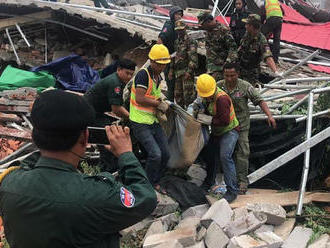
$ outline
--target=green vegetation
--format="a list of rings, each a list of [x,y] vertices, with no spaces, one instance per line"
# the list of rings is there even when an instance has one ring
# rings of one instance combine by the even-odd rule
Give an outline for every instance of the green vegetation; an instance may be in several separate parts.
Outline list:
[[[93,176],[99,173],[100,173],[100,168],[97,166],[93,166],[89,165],[87,161],[82,161],[80,164],[80,166],[82,170],[83,173],[88,175]]]

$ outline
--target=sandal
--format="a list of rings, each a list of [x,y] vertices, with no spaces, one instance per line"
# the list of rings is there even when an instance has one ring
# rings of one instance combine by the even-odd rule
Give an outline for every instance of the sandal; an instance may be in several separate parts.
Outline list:
[[[167,193],[165,189],[160,185],[158,184],[159,185],[154,185],[154,190],[161,194],[166,195],[167,195]]]

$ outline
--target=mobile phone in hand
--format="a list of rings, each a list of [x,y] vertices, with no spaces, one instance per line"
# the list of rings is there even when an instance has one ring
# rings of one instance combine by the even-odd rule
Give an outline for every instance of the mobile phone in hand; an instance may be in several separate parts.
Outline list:
[[[92,144],[105,145],[109,145],[110,143],[107,136],[105,128],[99,127],[88,127],[89,135],[88,139],[88,143]]]

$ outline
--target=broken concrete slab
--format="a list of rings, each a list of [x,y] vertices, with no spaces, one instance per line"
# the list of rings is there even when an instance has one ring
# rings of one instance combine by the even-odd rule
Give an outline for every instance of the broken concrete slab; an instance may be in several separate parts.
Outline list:
[[[267,224],[275,225],[279,225],[283,223],[285,221],[286,217],[286,213],[285,209],[281,206],[277,204],[265,203],[256,203],[252,204],[247,204],[247,209],[251,211],[264,213],[265,214],[267,215]]]
[[[266,242],[259,240],[257,240],[248,235],[240,235],[242,236],[237,236],[230,239],[229,246],[228,244],[227,248],[266,248],[267,246]]]
[[[197,228],[200,224],[200,218],[198,217],[188,217],[180,221],[176,228],[191,227]]]
[[[218,224],[220,228],[224,228],[231,220],[233,214],[233,210],[230,207],[228,203],[225,199],[221,199],[213,204],[209,209],[203,216],[201,220],[201,224],[207,228],[208,228],[210,224],[214,221]]]
[[[197,231],[196,240],[199,241],[203,240],[207,232],[207,229],[205,227],[201,226],[200,225],[197,229]]]
[[[226,234],[225,234],[221,228],[216,222],[212,222],[208,228],[207,231],[205,238],[205,243],[208,248],[225,248],[229,241],[229,239]]]
[[[289,236],[293,229],[295,224],[295,220],[294,218],[290,218],[285,221],[285,222],[278,226],[275,226],[274,229],[274,233],[280,237],[284,240],[286,240]]]
[[[147,231],[147,232],[144,237],[144,241],[148,236],[160,233],[164,233],[166,230],[164,228],[162,221],[158,220],[159,221],[154,221],[150,226]]]
[[[189,248],[205,248],[205,246],[204,241],[202,241],[192,246],[186,247]]]
[[[191,217],[197,217],[202,218],[203,215],[208,211],[209,207],[209,205],[207,204],[201,204],[203,205],[199,205],[192,207],[188,208],[187,210],[183,212],[181,216],[182,216],[183,219],[187,217],[193,216]]]
[[[322,235],[310,245],[309,244],[308,248],[328,248],[328,245],[330,248],[330,238],[328,234],[324,234]]]
[[[267,248],[279,248],[283,244],[283,240],[278,236],[272,232],[260,232],[262,233],[257,233],[256,236],[261,240],[267,243]]]
[[[273,232],[274,230],[274,226],[272,225],[263,225],[259,227],[259,228],[254,231],[255,234],[265,232]]]
[[[173,229],[173,227],[177,225],[177,224],[180,220],[180,219],[179,215],[175,213],[171,213],[171,214],[166,215],[159,218],[157,219],[161,221],[165,231],[168,231],[169,229]]]
[[[183,248],[183,246],[177,241],[179,240],[173,240],[171,241],[165,242],[159,245],[155,246],[155,248]]]
[[[224,232],[226,233],[228,237],[232,238],[232,237],[241,235],[255,230],[265,223],[267,221],[267,217],[265,214],[256,212],[251,212],[246,215],[239,218],[234,221],[232,221],[224,228]]]
[[[307,244],[313,232],[312,229],[303,227],[302,226],[298,226],[294,228],[294,229],[287,239],[285,241],[282,247],[285,248],[289,248],[306,247]]]
[[[156,208],[155,209],[152,214],[154,216],[163,216],[174,212],[178,209],[179,205],[178,203],[168,196],[160,194],[157,192],[156,191],[158,201],[159,201]]]
[[[120,231],[120,234],[124,237],[128,235],[132,235],[135,236],[137,232],[145,228],[153,222],[153,219],[150,217],[148,217],[135,224]]]
[[[191,177],[191,180],[188,180],[191,182],[197,185],[197,186],[201,186],[206,176],[206,171],[198,164],[192,164],[189,168],[187,172],[187,175]]]
[[[143,245],[143,248],[151,248],[163,243],[166,242],[174,240],[178,240],[179,243],[185,247],[194,245],[196,242],[195,243],[196,230],[193,228],[182,228],[174,230],[159,234],[155,234],[147,237]]]
[[[233,212],[232,221],[233,221],[243,216],[246,216],[248,213],[248,211],[246,207],[239,207],[241,208],[237,208],[233,210]]]

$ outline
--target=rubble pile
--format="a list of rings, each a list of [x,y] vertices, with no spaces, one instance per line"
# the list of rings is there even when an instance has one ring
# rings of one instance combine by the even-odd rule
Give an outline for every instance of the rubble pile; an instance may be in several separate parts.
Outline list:
[[[286,219],[286,212],[284,208],[277,204],[260,203],[248,204],[244,207],[232,209],[225,199],[221,199],[215,202],[211,205],[205,204],[191,207],[180,214],[177,203],[168,196],[157,194],[159,204],[150,217],[126,229],[121,231],[122,238],[121,242],[128,247],[133,247],[127,240],[132,239],[136,240],[140,238],[141,243],[134,246],[134,247],[155,248],[179,248],[183,247],[200,248],[258,248],[265,247],[272,248],[283,247],[287,248],[308,247],[327,247],[330,243],[329,235],[325,234],[311,244],[308,243],[312,235],[312,229],[301,226],[295,226],[295,218],[290,218]],[[141,233],[146,234],[141,239]]]

